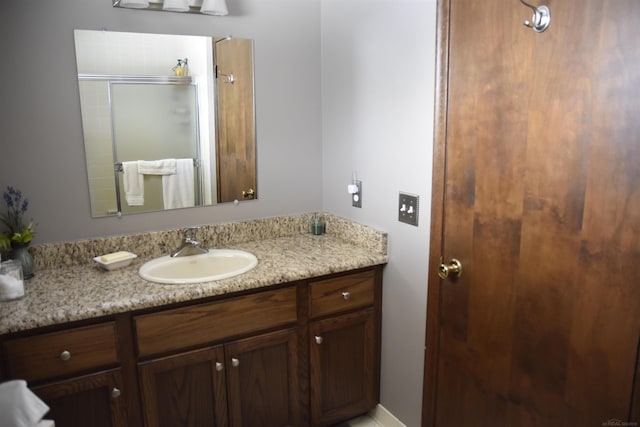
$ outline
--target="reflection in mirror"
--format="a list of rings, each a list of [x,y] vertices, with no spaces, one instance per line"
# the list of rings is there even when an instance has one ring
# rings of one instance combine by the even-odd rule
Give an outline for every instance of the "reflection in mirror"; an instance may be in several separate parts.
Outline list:
[[[97,217],[196,206],[256,198],[255,119],[253,80],[253,44],[251,40],[224,38],[215,40],[207,37],[75,30],[75,39],[79,87],[92,216]]]

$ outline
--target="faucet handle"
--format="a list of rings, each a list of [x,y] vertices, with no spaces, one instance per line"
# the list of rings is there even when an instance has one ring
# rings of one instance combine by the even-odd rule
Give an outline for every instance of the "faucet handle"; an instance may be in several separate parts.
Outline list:
[[[196,234],[200,227],[187,227],[182,230],[183,234],[183,240],[192,240],[196,238]]]

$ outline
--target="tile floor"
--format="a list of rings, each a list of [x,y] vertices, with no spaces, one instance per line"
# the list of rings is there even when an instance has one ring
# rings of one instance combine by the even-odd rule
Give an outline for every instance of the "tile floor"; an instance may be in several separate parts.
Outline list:
[[[382,427],[381,425],[377,423],[371,418],[367,416],[362,416],[355,419],[349,420],[347,424],[351,427]]]

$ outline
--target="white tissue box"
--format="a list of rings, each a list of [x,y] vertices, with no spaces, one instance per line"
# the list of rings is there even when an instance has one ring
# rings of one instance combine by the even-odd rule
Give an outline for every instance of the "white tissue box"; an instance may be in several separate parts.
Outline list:
[[[120,251],[112,253],[95,257],[92,259],[97,263],[105,269],[108,270],[112,270],[128,266],[138,255],[125,251]]]

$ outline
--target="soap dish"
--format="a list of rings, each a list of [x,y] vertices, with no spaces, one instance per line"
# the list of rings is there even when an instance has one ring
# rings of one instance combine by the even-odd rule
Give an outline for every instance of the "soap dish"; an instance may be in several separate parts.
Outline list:
[[[92,259],[102,267],[107,270],[112,270],[128,266],[138,255],[125,251],[120,251],[112,253],[95,257]]]

